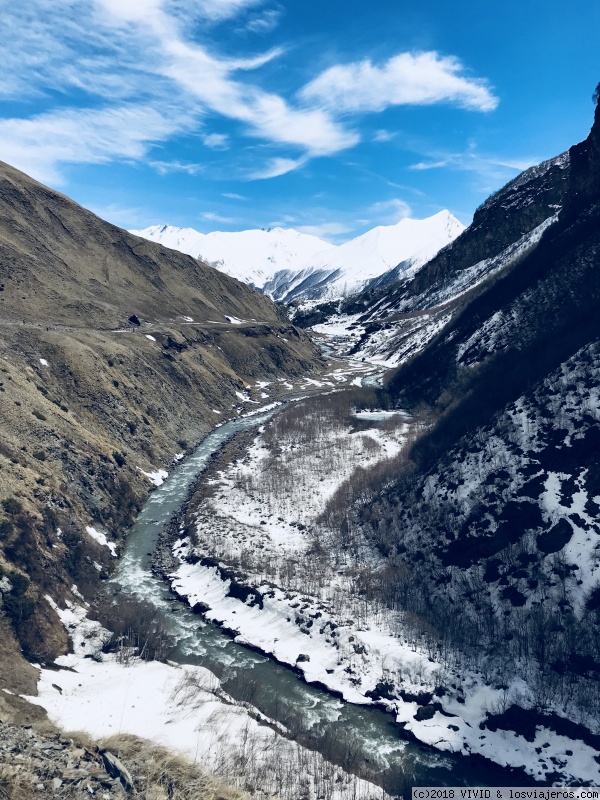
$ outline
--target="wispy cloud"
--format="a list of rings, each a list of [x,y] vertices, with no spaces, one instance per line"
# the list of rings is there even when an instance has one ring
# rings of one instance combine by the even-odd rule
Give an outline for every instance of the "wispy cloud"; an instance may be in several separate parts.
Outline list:
[[[221,151],[231,146],[226,133],[201,133],[208,116],[236,122],[235,134],[258,139],[270,146],[263,165],[245,173],[245,179],[269,179],[300,169],[312,158],[334,155],[358,145],[362,136],[343,115],[351,111],[365,113],[404,103],[451,102],[469,109],[490,110],[498,102],[484,81],[469,77],[459,60],[434,53],[401,54],[378,66],[366,61],[331,67],[305,86],[299,95],[286,97],[260,85],[266,79],[259,69],[286,54],[280,46],[255,55],[234,57],[221,53],[217,36],[208,44],[213,26],[242,22],[248,30],[260,33],[276,27],[282,8],[264,8],[263,0],[63,0],[32,0],[3,9],[3,79],[0,85],[0,97],[24,99],[44,95],[54,110],[26,118],[0,121],[0,156],[32,172],[40,179],[59,183],[62,163],[99,163],[126,158],[144,160],[163,174],[175,171],[197,174],[201,165],[152,157],[152,147],[177,135],[195,132],[208,148]],[[376,132],[375,141],[389,141],[393,134],[383,130]],[[203,43],[190,39],[190,30],[202,30]],[[78,99],[66,108],[73,93]],[[62,97],[63,107],[58,107],[56,97]]]
[[[302,233],[309,234],[328,241],[332,239],[336,239],[340,236],[352,232],[353,228],[348,224],[337,222],[329,222],[315,225],[306,225],[296,226],[295,229]]]
[[[278,9],[268,9],[254,16],[249,20],[244,27],[244,30],[254,33],[263,34],[269,33],[277,27],[282,14],[281,10],[277,8]]]
[[[40,114],[30,119],[0,119],[0,154],[2,159],[27,172],[40,180],[60,185],[63,179],[58,165],[65,163],[84,163],[93,164],[106,163],[114,159],[141,159],[146,156],[153,143],[167,138],[176,132],[182,131],[190,121],[180,117],[176,111],[167,116],[146,105],[125,105],[120,107],[85,110],[67,109]]]
[[[405,218],[410,217],[412,213],[410,205],[402,199],[398,198],[392,198],[388,200],[379,202],[373,204],[366,210],[371,220],[376,220],[376,224],[383,225],[394,224]]]
[[[428,159],[417,162],[408,167],[413,171],[424,171],[444,168],[475,173],[486,181],[496,182],[507,179],[516,172],[520,172],[540,162],[540,157],[524,158],[508,158],[478,152],[477,147],[473,144],[467,151],[456,153],[444,153],[436,152],[429,154]]]
[[[244,201],[248,199],[248,198],[242,195],[236,193],[224,192],[222,196],[227,198],[240,201]]]
[[[219,21],[232,18],[244,10],[252,8],[261,5],[264,0],[198,0],[197,6],[199,11],[205,16],[210,19]],[[141,0],[142,4],[146,0]]]
[[[268,164],[261,169],[256,170],[248,174],[247,180],[262,180],[282,176],[299,168],[306,162],[307,158],[299,159],[294,159],[277,157],[270,160]]]
[[[149,162],[149,166],[155,169],[159,174],[164,175],[174,172],[182,172],[194,176],[205,170],[205,166],[203,164],[191,163],[184,163],[177,161],[158,161],[154,160]]]
[[[394,139],[397,134],[384,129],[379,129],[381,130],[376,131],[373,137],[373,141],[378,142],[388,142]]]
[[[229,138],[226,134],[212,133],[203,137],[203,142],[208,148],[216,150],[225,150],[229,148]]]
[[[434,51],[419,53],[400,53],[379,67],[368,60],[330,67],[301,90],[301,97],[307,102],[318,102],[325,108],[348,112],[377,112],[394,105],[430,105],[446,101],[470,110],[491,111],[497,107],[498,101],[483,80],[468,77],[460,60],[452,56],[443,56]]]
[[[217,222],[225,224],[234,224],[237,220],[233,218],[222,216],[213,212],[205,212],[201,214],[202,218],[209,221]]]
[[[378,225],[392,225],[397,223],[402,219],[412,216],[412,210],[408,203],[399,197],[394,197],[378,202],[366,206],[347,209],[343,210],[321,207],[304,208],[297,217],[289,214],[283,215],[278,219],[269,223],[271,227],[291,227],[300,232],[313,235],[335,244],[340,244]]]

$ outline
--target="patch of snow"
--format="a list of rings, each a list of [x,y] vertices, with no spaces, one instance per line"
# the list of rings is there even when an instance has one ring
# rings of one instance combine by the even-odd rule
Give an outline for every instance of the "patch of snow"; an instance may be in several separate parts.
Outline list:
[[[90,537],[94,539],[97,543],[108,548],[113,556],[117,558],[117,554],[116,550],[117,546],[115,542],[110,542],[107,538],[105,533],[98,530],[90,526],[86,526],[86,531]]]
[[[146,472],[138,467],[138,470],[144,475],[156,486],[161,486],[164,481],[168,476],[168,472],[163,469],[159,469],[153,472]]]

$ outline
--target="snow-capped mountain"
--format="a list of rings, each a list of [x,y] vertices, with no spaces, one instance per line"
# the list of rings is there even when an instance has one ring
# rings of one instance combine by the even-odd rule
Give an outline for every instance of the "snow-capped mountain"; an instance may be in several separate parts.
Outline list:
[[[131,232],[198,258],[231,276],[260,289],[275,299],[284,301],[336,299],[356,293],[366,286],[369,282],[401,264],[407,269],[415,269],[428,261],[442,248],[451,242],[464,230],[464,226],[447,210],[422,220],[404,219],[394,225],[377,227],[339,246],[332,245],[319,238],[290,229],[250,230],[230,233],[218,232],[203,234],[193,229],[159,225]]]
[[[449,211],[445,210],[423,220],[406,218],[393,225],[377,227],[339,246],[317,254],[293,276],[289,275],[287,283],[284,275],[277,275],[264,288],[265,292],[279,300],[332,300],[356,294],[370,282],[400,265],[405,270],[413,271],[427,262],[464,230],[464,226]]]
[[[168,225],[157,225],[144,229],[130,232],[200,259],[232,277],[260,289],[280,270],[296,269],[311,259],[315,254],[335,250],[335,246],[315,236],[304,234],[292,229],[273,228],[269,229],[258,229],[235,232],[212,232],[204,235],[192,228],[181,228]]]

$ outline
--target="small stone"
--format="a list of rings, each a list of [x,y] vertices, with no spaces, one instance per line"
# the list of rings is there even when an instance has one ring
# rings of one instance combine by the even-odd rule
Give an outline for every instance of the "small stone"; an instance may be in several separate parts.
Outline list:
[[[52,783],[53,789],[57,790],[58,789],[62,786],[63,782],[61,778],[55,777],[52,781]]]

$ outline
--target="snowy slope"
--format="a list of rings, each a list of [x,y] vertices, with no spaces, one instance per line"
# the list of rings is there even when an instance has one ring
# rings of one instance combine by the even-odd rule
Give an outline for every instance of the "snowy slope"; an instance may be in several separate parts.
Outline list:
[[[332,245],[318,238],[290,229],[251,230],[231,233],[215,232],[204,235],[190,228],[178,228],[166,225],[150,227],[133,233],[197,257],[229,275],[263,290],[267,294],[279,300],[306,299],[314,300],[340,298],[359,291],[370,280],[383,274],[401,263],[414,268],[425,263],[463,231],[465,227],[446,210],[423,220],[404,219],[394,225],[377,227],[339,246]]]

